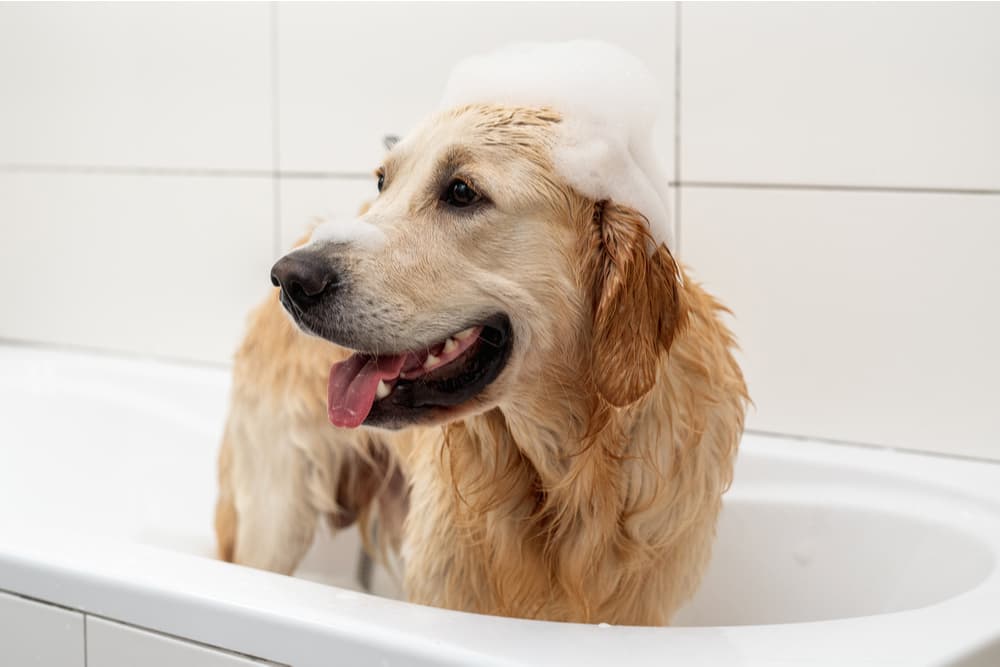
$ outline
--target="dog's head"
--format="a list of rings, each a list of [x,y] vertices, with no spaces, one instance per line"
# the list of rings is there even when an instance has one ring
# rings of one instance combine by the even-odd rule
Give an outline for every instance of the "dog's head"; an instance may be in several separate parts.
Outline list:
[[[271,280],[281,288],[281,302],[302,329],[357,352],[330,371],[329,416],[337,426],[369,425],[391,428],[446,421],[518,400],[519,393],[592,392],[616,407],[632,403],[652,387],[659,359],[683,318],[678,269],[665,246],[654,246],[642,214],[612,201],[592,201],[578,194],[557,175],[550,156],[560,115],[547,109],[475,105],[439,113],[390,151],[376,173],[379,195],[367,212],[353,222],[321,224],[308,244],[275,263]]]

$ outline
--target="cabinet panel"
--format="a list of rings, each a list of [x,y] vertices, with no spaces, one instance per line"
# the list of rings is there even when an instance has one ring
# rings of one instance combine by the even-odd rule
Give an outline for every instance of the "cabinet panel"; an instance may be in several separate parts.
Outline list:
[[[258,667],[275,664],[188,642],[156,633],[97,618],[87,617],[87,667],[172,667]]]
[[[85,667],[83,614],[0,592],[0,665],[15,667]]]

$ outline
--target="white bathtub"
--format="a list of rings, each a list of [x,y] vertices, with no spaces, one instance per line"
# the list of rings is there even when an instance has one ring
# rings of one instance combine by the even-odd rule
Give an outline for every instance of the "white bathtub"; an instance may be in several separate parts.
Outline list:
[[[295,579],[212,561],[211,519],[215,493],[215,456],[226,405],[228,370],[156,363],[19,346],[0,346],[0,592],[0,666],[36,658],[39,664],[119,665],[132,664],[237,665],[263,660],[292,665],[555,664],[857,665],[1000,664],[1000,465],[891,451],[750,435],[744,438],[733,489],[727,495],[714,559],[701,590],[670,628],[609,627],[522,621],[439,610],[351,591],[357,540],[351,535],[321,538]],[[391,591],[391,579],[382,574],[378,586]]]

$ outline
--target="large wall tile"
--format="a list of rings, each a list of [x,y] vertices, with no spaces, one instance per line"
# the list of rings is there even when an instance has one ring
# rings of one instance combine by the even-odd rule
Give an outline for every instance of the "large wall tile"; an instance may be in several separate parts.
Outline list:
[[[682,5],[681,178],[688,181],[771,182],[1000,189],[1000,3],[693,3]]]
[[[278,4],[281,164],[283,169],[352,172],[371,172],[381,156],[381,137],[387,133],[405,133],[419,120],[436,109],[450,69],[459,59],[516,41],[597,38],[623,45],[645,61],[661,82],[664,105],[672,111],[662,136],[662,147],[673,172],[673,105],[675,60],[675,7],[673,3],[412,3],[300,4]]]
[[[0,3],[0,163],[13,163],[259,169],[272,169],[271,83],[269,9],[265,3]]]
[[[364,204],[375,199],[377,194],[376,179],[373,177],[346,179],[282,179],[280,183],[280,254],[284,253],[310,229],[318,219],[332,219],[349,218],[357,215]]]
[[[683,188],[684,259],[703,283],[735,311],[735,328],[744,351],[742,359],[756,408],[749,420],[750,428],[960,454],[1000,458],[1000,354],[1000,314],[995,307],[1000,288],[995,252],[1000,245],[1000,196],[846,193]]]
[[[0,223],[4,234],[0,252],[0,281],[7,287],[0,292],[0,337],[77,345],[209,361],[228,361],[243,330],[246,313],[270,288],[268,277],[273,245],[273,200],[271,183],[265,179],[74,175],[0,174]]]

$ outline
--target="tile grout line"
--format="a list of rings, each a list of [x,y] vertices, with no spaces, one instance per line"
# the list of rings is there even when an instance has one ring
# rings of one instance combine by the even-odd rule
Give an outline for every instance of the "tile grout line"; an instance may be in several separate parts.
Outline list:
[[[331,172],[300,170],[277,171],[278,178],[287,180],[302,179],[321,180],[326,179],[333,180],[337,179],[342,180],[361,180],[370,181],[373,175],[369,172]]]
[[[151,353],[132,351],[126,349],[101,347],[94,345],[60,342],[53,342],[40,339],[14,338],[0,335],[0,347],[17,347],[41,352],[51,351],[90,356],[102,359],[116,359],[128,362],[163,364],[195,369],[210,370],[217,369],[230,370],[233,363],[231,359],[224,361],[201,359],[161,353]]]
[[[207,168],[189,167],[166,167],[135,165],[122,166],[112,165],[35,164],[20,163],[0,163],[0,172],[5,173],[75,174],[94,175],[140,175],[144,176],[245,177],[270,177],[273,171],[264,169]]]
[[[676,248],[671,249],[679,260],[683,260],[682,253],[682,188],[675,186],[682,181],[681,170],[681,82],[682,73],[681,68],[682,49],[681,45],[682,33],[682,1],[678,0],[675,6],[675,31],[674,68],[675,78],[674,101],[674,150],[675,236],[675,242]]]
[[[933,450],[920,449],[911,447],[875,444],[870,442],[855,440],[850,440],[788,432],[751,428],[745,428],[743,433],[752,435],[804,442],[809,442],[841,447],[857,447],[871,450],[901,453],[990,464],[1000,466],[1000,459],[981,456]]]
[[[280,147],[280,138],[279,75],[278,68],[279,64],[278,41],[278,8],[276,2],[272,1],[269,5],[269,31],[270,35],[269,54],[271,73],[270,81],[271,89],[271,101],[272,183],[272,257],[278,258],[282,251],[281,216]]]
[[[777,190],[824,192],[851,192],[901,194],[943,194],[966,195],[1000,195],[1000,188],[973,188],[949,187],[870,185],[832,184],[818,184],[775,182],[771,183],[761,182],[726,181],[679,181],[677,186],[689,188],[720,189]]]
[[[121,175],[183,177],[220,177],[253,178],[355,180],[369,180],[372,174],[366,172],[289,170],[285,171],[270,169],[242,169],[136,166],[43,164],[0,163],[0,173],[76,174],[91,175]]]
[[[46,174],[117,175],[130,176],[263,178],[278,180],[370,180],[371,176],[369,172],[292,170],[242,169],[133,166],[0,163],[0,173]],[[899,194],[942,194],[986,196],[1000,195],[1000,188],[980,188],[868,185],[733,181],[692,181],[670,180],[668,186],[676,188],[721,189],[832,192],[857,192]]]

